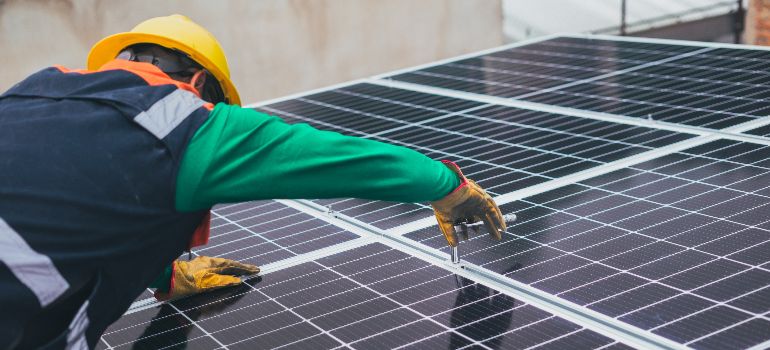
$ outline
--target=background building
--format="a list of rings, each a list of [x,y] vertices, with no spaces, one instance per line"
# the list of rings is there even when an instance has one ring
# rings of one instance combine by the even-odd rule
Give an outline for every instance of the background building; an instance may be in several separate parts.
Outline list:
[[[764,0],[570,0],[388,0],[233,0],[213,2],[204,0],[134,1],[94,0],[0,0],[0,63],[0,92],[33,72],[53,64],[82,68],[90,46],[104,36],[129,29],[146,18],[175,13],[185,14],[209,29],[219,38],[229,58],[234,82],[241,92],[244,103],[250,103],[428,62],[528,38],[562,32],[578,32],[655,37],[704,41],[743,42],[762,45],[770,44],[770,1]]]

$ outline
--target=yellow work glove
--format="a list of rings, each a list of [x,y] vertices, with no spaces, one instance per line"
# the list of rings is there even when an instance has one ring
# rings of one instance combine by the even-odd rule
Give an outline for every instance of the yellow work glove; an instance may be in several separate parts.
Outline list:
[[[490,236],[498,240],[502,239],[502,234],[506,229],[505,221],[498,207],[492,198],[479,186],[473,181],[466,178],[455,163],[447,161],[442,162],[453,171],[463,182],[452,192],[441,199],[431,203],[440,228],[450,246],[455,247],[458,243],[458,238],[453,226],[459,221],[465,220],[470,223],[482,220]],[[469,239],[466,235],[463,239]]]
[[[190,261],[176,261],[174,265],[170,288],[168,293],[160,293],[156,292],[156,298],[163,300],[176,299],[195,294],[219,288],[241,284],[242,280],[234,276],[256,274],[261,270],[255,265],[241,263],[236,261],[223,258],[200,256]]]

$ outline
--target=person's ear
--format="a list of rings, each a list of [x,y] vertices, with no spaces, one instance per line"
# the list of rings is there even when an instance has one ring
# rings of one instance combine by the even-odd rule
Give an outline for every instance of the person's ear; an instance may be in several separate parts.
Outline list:
[[[206,82],[207,76],[205,70],[200,70],[194,74],[190,82],[191,85],[198,91],[201,96],[203,95],[203,89]]]

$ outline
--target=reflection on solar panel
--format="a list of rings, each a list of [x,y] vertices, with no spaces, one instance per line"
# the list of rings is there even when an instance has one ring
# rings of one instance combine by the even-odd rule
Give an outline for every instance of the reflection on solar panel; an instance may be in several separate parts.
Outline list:
[[[462,263],[454,265],[446,261],[446,243],[438,231],[429,206],[350,199],[303,201],[264,201],[215,207],[211,242],[193,253],[226,257],[266,266],[264,274],[240,286],[163,304],[142,301],[105,333],[100,348],[345,348],[621,349],[629,347],[719,349],[770,346],[770,137],[766,83],[770,50],[655,40],[560,36],[488,52],[261,105],[256,108],[294,122],[413,148],[433,158],[458,160],[465,173],[490,191],[505,212],[515,212],[519,219],[499,243],[480,235],[460,244]]]

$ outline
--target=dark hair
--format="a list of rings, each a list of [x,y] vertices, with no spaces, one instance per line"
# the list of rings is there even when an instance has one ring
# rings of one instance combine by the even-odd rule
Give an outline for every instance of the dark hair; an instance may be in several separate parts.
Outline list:
[[[203,87],[199,91],[203,100],[214,103],[224,102],[228,102],[225,97],[221,85],[214,75],[185,53],[179,50],[171,49],[155,44],[148,44],[144,43],[129,46],[124,48],[117,57],[134,61],[140,61],[139,55],[154,49],[158,49],[172,56],[178,58],[179,62],[157,62],[156,57],[153,57],[152,62],[146,62],[157,66],[168,75],[176,80],[181,80],[192,75],[189,69],[203,70],[206,77]],[[177,68],[173,70],[169,69],[170,67]]]

